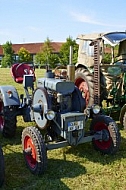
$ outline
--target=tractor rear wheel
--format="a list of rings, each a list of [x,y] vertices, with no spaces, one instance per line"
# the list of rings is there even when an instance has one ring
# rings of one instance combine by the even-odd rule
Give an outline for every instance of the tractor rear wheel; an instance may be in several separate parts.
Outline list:
[[[87,69],[83,68],[78,68],[75,72],[75,84],[79,89],[82,93],[82,95],[86,100],[86,106],[90,106],[94,104],[94,74],[89,72]],[[105,98],[106,100],[107,95],[108,95],[106,87],[105,78],[103,74],[101,72],[100,74],[100,104]]]
[[[82,92],[82,96],[85,98],[86,102],[86,106],[91,106],[94,102],[94,90],[93,85],[94,87],[93,80],[93,74],[92,74],[86,69],[82,68],[78,68],[75,72],[75,84],[79,89]]]
[[[119,148],[120,144],[120,135],[119,131],[115,122],[111,117],[103,115],[98,115],[100,116],[96,116],[92,121],[90,126],[90,130],[95,133],[94,134],[98,132],[102,132],[102,139],[98,140],[94,139],[93,140],[92,142],[95,149],[105,154],[113,154],[117,152]]]
[[[126,132],[126,111],[123,117],[123,123],[124,129]]]
[[[0,188],[2,186],[4,181],[5,175],[4,161],[4,158],[2,149],[0,146]]]
[[[4,107],[4,105],[3,101],[0,101],[0,130],[2,133],[4,137],[8,137],[11,138],[15,136],[16,130],[16,122],[17,124],[16,115],[16,108],[14,107]]]
[[[32,173],[36,175],[39,175],[43,174],[47,167],[47,154],[46,147],[41,134],[39,130],[35,127],[28,127],[24,129],[22,133],[22,144],[23,152],[25,160],[27,166],[31,172]]]

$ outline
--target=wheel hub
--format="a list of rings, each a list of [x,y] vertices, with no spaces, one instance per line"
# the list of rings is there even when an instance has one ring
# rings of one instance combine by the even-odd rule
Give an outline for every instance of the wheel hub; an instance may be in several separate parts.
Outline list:
[[[103,129],[102,132],[102,140],[104,141],[108,141],[110,137],[109,138],[109,134],[107,130],[105,129]]]

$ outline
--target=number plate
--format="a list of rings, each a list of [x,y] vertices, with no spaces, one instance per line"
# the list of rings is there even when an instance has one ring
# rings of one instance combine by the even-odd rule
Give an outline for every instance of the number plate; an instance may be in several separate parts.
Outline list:
[[[68,122],[68,131],[71,131],[83,129],[83,121],[77,121],[73,122]]]

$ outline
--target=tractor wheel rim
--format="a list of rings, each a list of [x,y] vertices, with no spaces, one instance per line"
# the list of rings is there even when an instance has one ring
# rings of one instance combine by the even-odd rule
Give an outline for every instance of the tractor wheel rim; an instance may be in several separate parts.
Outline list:
[[[89,93],[89,89],[87,83],[84,79],[80,78],[78,78],[75,83],[75,84],[79,89],[82,93],[83,99],[84,97],[86,101],[86,105],[88,105],[90,94]]]
[[[104,150],[108,149],[111,145],[112,140],[110,136],[110,134],[108,128],[106,124],[102,122],[97,123],[94,127],[94,130],[97,131],[101,131],[102,129],[103,133],[106,133],[105,136],[108,132],[108,137],[106,138],[101,139],[103,140],[94,140],[94,141],[97,146],[98,147],[103,150]]]
[[[27,162],[29,166],[33,169],[34,169],[37,163],[36,158],[36,150],[34,144],[32,140],[29,136],[26,136],[24,140],[24,149],[26,149],[30,148],[31,149],[31,153],[29,154],[26,153],[25,156]]]
[[[4,123],[4,118],[1,114],[0,116],[0,131],[3,131]],[[0,102],[0,113],[3,113],[3,102]]]

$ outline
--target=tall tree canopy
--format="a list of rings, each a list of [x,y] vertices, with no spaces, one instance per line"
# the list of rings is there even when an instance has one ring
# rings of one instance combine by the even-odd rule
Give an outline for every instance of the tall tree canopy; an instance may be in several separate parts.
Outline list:
[[[4,44],[2,45],[3,51],[4,56],[3,57],[1,63],[2,67],[11,67],[12,63],[13,65],[14,59],[14,52],[12,48],[12,43],[8,41],[7,40],[6,44]]]
[[[47,65],[51,67],[52,68],[54,68],[58,62],[59,61],[58,56],[58,55],[54,53],[54,50],[51,44],[52,41],[47,37],[46,41],[44,43],[43,48],[42,46],[41,51],[36,54],[35,58],[35,62],[40,64],[38,65],[41,67]]]
[[[19,60],[17,61],[22,62],[31,62],[32,60],[32,58],[29,51],[23,47],[22,46],[18,52]]]
[[[71,39],[73,38],[69,36],[66,40],[66,41],[62,46],[60,50],[60,58],[59,59],[61,64],[64,65],[68,65],[69,63],[70,50],[70,46],[72,46],[73,50],[73,56],[72,61],[73,59],[73,64],[76,64],[77,60],[78,50],[78,45],[75,40]]]

